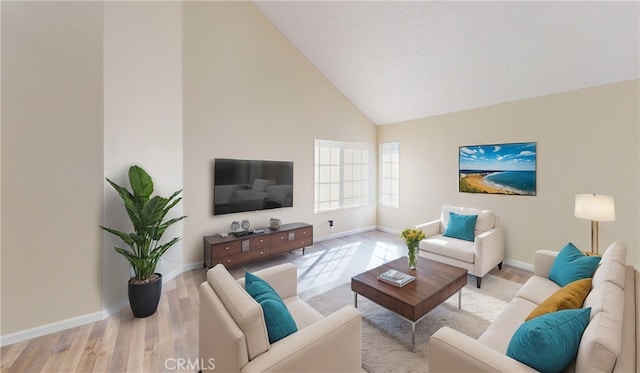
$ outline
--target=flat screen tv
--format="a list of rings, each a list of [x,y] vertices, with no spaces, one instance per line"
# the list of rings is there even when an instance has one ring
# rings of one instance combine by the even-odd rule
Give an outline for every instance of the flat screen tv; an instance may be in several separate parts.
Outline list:
[[[215,158],[214,163],[213,195],[214,199],[213,214],[216,215],[289,207],[293,207],[293,162],[287,161],[257,160],[231,159]]]

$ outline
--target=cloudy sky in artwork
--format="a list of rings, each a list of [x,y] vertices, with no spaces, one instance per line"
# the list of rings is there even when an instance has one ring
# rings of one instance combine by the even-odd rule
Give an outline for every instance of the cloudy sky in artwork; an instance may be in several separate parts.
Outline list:
[[[459,170],[490,171],[536,171],[536,142],[530,142],[528,143],[515,143],[484,145],[463,146],[459,147]]]

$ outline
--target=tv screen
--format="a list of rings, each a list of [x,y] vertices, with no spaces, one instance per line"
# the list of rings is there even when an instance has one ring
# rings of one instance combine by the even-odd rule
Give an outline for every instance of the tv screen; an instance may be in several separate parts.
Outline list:
[[[215,215],[289,207],[293,207],[293,162],[285,161],[256,160],[226,159],[216,158],[214,162],[214,186],[213,190],[214,204],[213,211]]]

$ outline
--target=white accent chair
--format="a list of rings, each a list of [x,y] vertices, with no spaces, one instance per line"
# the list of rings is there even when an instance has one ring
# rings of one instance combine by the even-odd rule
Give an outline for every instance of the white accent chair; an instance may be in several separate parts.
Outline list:
[[[325,317],[297,296],[297,269],[293,264],[287,263],[254,272],[257,276],[269,283],[283,300],[296,323],[298,331],[270,345],[262,308],[244,289],[244,278],[235,280],[221,263],[207,271],[206,280],[199,286],[199,361],[203,363],[202,371],[229,372],[361,372],[361,340],[362,320],[361,313],[352,306],[347,306]]]
[[[415,227],[422,230],[426,236],[419,244],[419,254],[423,257],[458,267],[467,269],[468,273],[475,276],[477,287],[481,288],[481,278],[496,266],[501,270],[504,257],[504,234],[502,229],[499,225],[499,219],[493,211],[444,205],[439,219]],[[473,242],[451,237],[443,236],[449,221],[449,212],[465,215],[477,215]]]

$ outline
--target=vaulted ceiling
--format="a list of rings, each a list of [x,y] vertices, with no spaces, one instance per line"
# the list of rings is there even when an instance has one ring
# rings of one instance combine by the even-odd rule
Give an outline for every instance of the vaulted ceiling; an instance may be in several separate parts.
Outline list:
[[[257,6],[334,85],[376,124],[386,124],[616,82],[640,78],[640,2],[516,1],[497,2],[487,1],[450,2],[404,1],[256,1]]]

